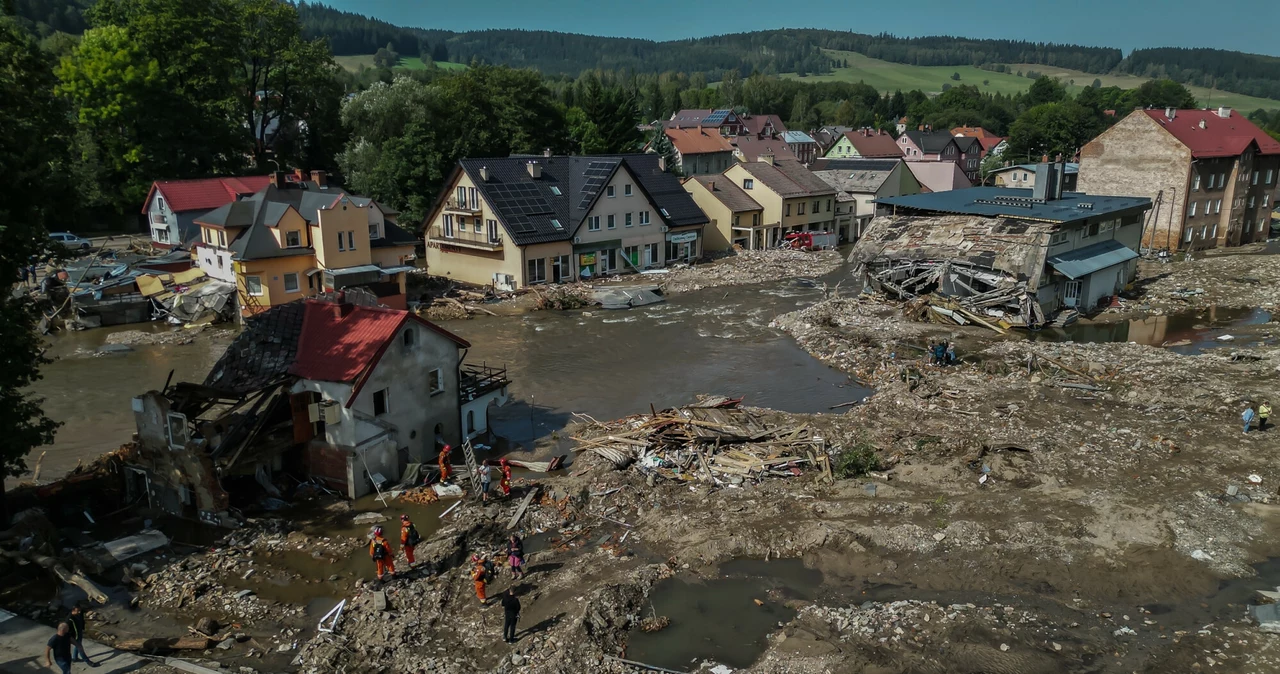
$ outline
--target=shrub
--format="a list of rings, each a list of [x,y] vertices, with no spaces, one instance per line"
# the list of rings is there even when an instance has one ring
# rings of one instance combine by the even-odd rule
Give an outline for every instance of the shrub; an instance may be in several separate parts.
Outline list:
[[[856,445],[843,451],[835,457],[834,471],[837,478],[849,478],[858,477],[880,468],[880,460],[874,446],[865,441],[859,441]]]

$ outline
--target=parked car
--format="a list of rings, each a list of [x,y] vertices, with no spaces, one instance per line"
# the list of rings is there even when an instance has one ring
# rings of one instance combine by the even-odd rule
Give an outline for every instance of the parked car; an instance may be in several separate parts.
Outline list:
[[[67,248],[73,250],[81,250],[86,251],[92,248],[92,243],[88,240],[68,232],[55,232],[49,234],[51,240],[61,244]]]

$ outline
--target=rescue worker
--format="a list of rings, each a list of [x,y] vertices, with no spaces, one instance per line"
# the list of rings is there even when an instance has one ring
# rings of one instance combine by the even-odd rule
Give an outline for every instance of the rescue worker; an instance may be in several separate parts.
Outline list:
[[[1263,401],[1259,406],[1257,410],[1257,417],[1259,422],[1258,427],[1259,432],[1265,431],[1267,426],[1270,414],[1272,409],[1270,405],[1269,401]]]
[[[450,461],[451,445],[445,444],[440,452],[439,457],[440,483],[448,482],[452,474],[452,469]]]
[[[509,496],[511,491],[511,468],[510,464],[506,458],[502,458],[499,463],[502,476],[500,479],[500,487],[504,497]]]
[[[416,562],[414,556],[415,547],[421,542],[421,536],[407,514],[402,514],[401,519],[402,529],[400,538],[407,562],[411,568]]]
[[[370,543],[369,551],[371,558],[376,564],[378,581],[382,581],[384,576],[393,576],[395,572],[393,559],[394,553],[385,537],[382,526],[376,526],[373,532],[374,536]]]
[[[475,564],[471,577],[477,597],[482,605],[487,605],[486,592],[486,583],[488,572],[480,556],[478,555],[473,555],[472,560]]]

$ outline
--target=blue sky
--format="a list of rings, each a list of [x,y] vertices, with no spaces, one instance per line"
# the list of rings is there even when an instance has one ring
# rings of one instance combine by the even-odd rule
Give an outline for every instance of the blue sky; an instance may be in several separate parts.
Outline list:
[[[1002,0],[976,5],[945,0],[915,0],[910,3],[859,3],[836,0],[791,0],[787,2],[658,0],[625,4],[616,0],[469,0],[453,3],[412,0],[319,0],[341,9],[371,15],[395,24],[460,31],[490,28],[524,28],[664,40],[783,27],[813,27],[910,36],[947,34],[967,37],[1020,39],[1118,47],[1126,50],[1153,46],[1208,47],[1280,55],[1280,3],[1275,0],[1028,0]]]

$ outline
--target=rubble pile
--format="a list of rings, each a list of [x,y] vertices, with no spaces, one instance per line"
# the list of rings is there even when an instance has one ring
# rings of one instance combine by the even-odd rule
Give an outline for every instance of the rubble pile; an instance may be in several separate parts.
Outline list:
[[[183,329],[161,332],[150,332],[139,330],[126,330],[109,334],[105,340],[105,344],[118,345],[184,345],[192,343],[203,330],[205,326],[201,325],[187,329]]]
[[[830,479],[832,471],[823,440],[804,425],[784,428],[765,424],[759,415],[737,407],[740,399],[717,398],[698,405],[671,409],[649,415],[639,415],[608,423],[593,422],[573,437],[579,443],[575,450],[589,452],[605,458],[620,468],[635,466],[638,470],[668,479],[738,485],[768,477],[789,477],[801,475],[800,465],[816,467]]]
[[[1229,255],[1162,264],[1144,264],[1141,268],[1141,280],[1136,284],[1144,290],[1143,300],[1157,305],[1176,306],[1216,304],[1223,307],[1273,308],[1280,304],[1280,255]]]
[[[770,249],[751,251],[739,251],[736,255],[705,265],[676,269],[662,277],[662,289],[668,294],[686,292],[713,287],[745,285],[792,278],[817,278],[834,271],[841,263],[841,255],[834,250],[827,250],[810,252],[788,249]]]

